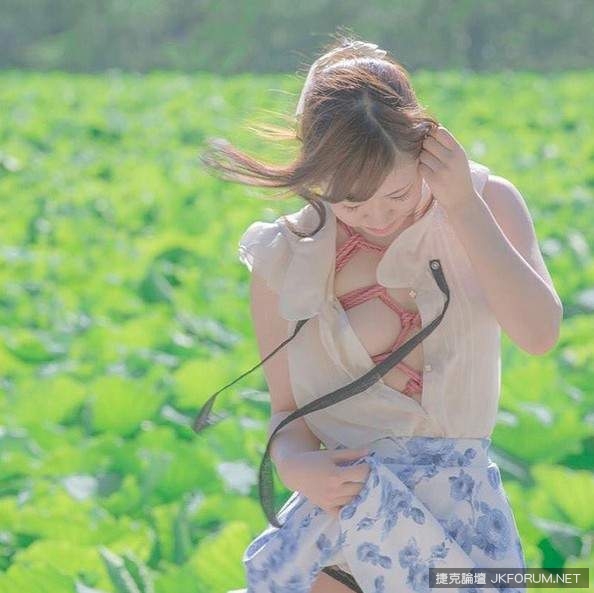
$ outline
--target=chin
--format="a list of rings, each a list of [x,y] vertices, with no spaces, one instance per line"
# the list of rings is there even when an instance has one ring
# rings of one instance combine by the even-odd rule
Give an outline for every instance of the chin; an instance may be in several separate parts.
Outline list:
[[[387,236],[394,232],[400,225],[400,221],[396,220],[386,227],[379,229],[364,226],[359,228],[365,229],[363,230],[368,233],[379,236]]]

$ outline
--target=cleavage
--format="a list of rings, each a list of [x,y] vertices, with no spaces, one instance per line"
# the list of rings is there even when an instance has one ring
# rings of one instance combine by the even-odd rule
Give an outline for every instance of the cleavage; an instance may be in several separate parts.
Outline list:
[[[375,296],[344,308],[353,331],[364,348],[371,357],[391,351],[403,328],[399,314],[380,298]],[[376,268],[383,255],[384,251],[373,250],[361,245],[347,259],[339,271],[337,264],[334,282],[335,294],[337,298],[343,298],[352,291],[373,285],[377,285]],[[411,378],[410,374],[402,370],[402,365],[398,364],[391,368],[382,378],[383,383],[396,390],[402,392]],[[413,312],[418,313],[418,308],[414,299],[409,294],[410,288],[391,288],[386,291],[394,301],[408,312],[409,320]],[[424,361],[422,341],[400,361],[421,375]],[[340,223],[337,227],[337,237],[336,246],[337,254],[349,237]],[[419,331],[419,327],[409,329],[405,340]],[[406,394],[420,402],[421,393]]]

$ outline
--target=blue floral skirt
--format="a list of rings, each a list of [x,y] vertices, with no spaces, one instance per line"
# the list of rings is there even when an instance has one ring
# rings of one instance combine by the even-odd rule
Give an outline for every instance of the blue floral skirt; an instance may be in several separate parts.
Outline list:
[[[415,436],[383,438],[371,444],[369,454],[357,460],[341,462],[341,466],[368,463],[371,471],[358,495],[340,510],[339,519],[327,513],[298,492],[294,492],[277,514],[281,528],[270,525],[250,543],[242,556],[247,578],[247,593],[308,593],[323,567],[335,565],[350,573],[364,593],[429,593],[429,567],[460,569],[492,568],[525,569],[525,560],[517,526],[502,484],[499,467],[489,456],[490,438],[457,438]],[[499,588],[494,586],[460,587],[453,585],[443,591],[459,590],[463,593],[525,592],[525,588]]]

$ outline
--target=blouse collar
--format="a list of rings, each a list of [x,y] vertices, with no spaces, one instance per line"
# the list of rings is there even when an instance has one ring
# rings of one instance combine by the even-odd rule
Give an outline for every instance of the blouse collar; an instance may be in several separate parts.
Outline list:
[[[279,309],[283,318],[289,320],[309,319],[319,313],[327,302],[333,298],[337,227],[336,217],[328,202],[322,202],[326,215],[325,225],[312,237],[297,237],[284,225],[280,226],[292,246],[292,256],[288,265],[279,297]],[[447,216],[439,201],[435,200],[427,212],[398,235],[387,247],[376,269],[376,278],[378,283],[389,288],[409,287],[422,291],[426,283],[430,284],[433,280],[427,261],[436,255],[427,252],[429,241],[425,240],[430,229],[436,229]],[[285,217],[300,228],[315,229],[319,221],[318,214],[311,205],[307,204],[300,210]],[[474,189],[481,193],[490,171],[485,165],[469,160]]]
[[[283,318],[290,320],[307,319],[319,313],[327,300],[333,298],[331,293],[334,285],[332,276],[335,270],[337,226],[336,216],[327,202],[323,202],[327,221],[314,237],[296,237],[288,228],[282,227],[292,246],[292,256],[287,268],[280,294],[279,309]],[[377,282],[387,287],[412,286],[414,277],[419,271],[419,257],[421,253],[422,239],[440,207],[436,199],[427,212],[419,219],[409,226],[388,245],[377,267]],[[291,222],[305,228],[316,228],[318,216],[312,205],[308,204],[299,211],[286,216]]]

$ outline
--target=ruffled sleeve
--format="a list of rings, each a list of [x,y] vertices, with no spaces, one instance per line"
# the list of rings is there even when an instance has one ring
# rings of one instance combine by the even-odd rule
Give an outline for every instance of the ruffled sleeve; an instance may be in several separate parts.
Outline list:
[[[283,286],[284,279],[292,254],[291,246],[288,239],[283,232],[281,219],[271,222],[255,221],[246,229],[239,241],[238,250],[240,262],[246,265],[249,271],[258,273],[276,293],[280,293]]]
[[[329,206],[325,203],[327,224],[313,236],[299,237],[293,234],[282,216],[271,222],[256,221],[247,228],[239,240],[239,259],[252,272],[258,273],[279,296],[279,315],[287,320],[295,320],[308,319],[320,312],[325,302],[331,298],[332,265],[335,257],[336,225]],[[318,217],[309,203],[296,213],[286,215],[287,220],[301,230],[315,228]]]

